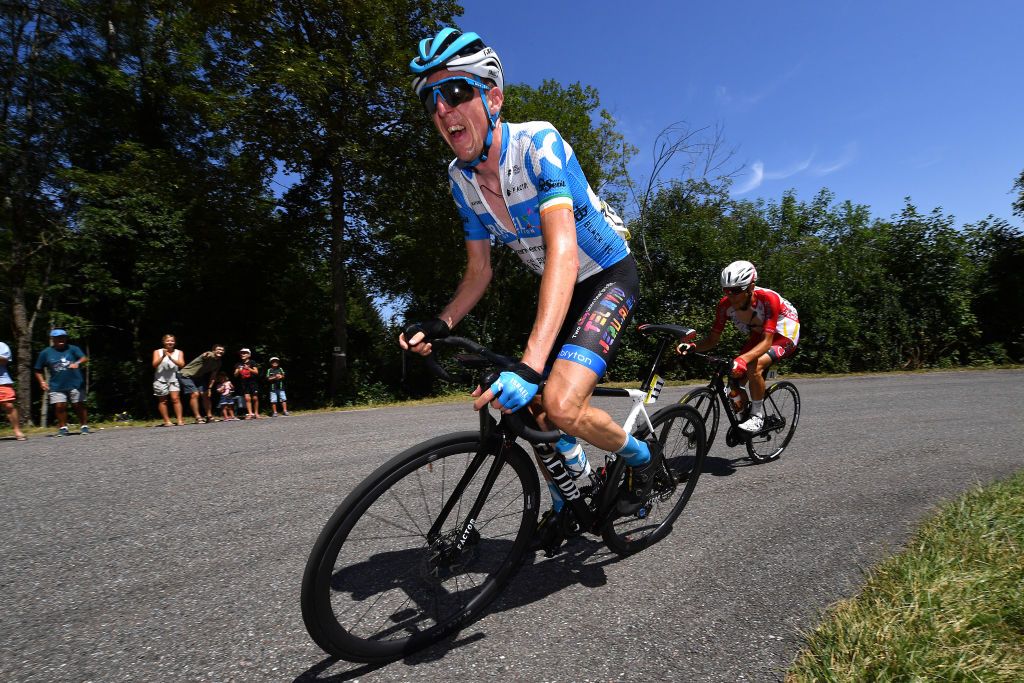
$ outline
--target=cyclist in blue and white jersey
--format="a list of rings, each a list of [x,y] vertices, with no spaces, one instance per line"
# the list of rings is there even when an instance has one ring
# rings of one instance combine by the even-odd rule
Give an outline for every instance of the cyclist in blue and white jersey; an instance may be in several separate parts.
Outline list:
[[[592,191],[569,144],[549,122],[508,123],[501,120],[503,73],[497,54],[475,34],[448,28],[421,42],[409,69],[415,74],[413,85],[433,123],[456,156],[449,166],[450,187],[464,223],[467,267],[453,297],[436,318],[409,326],[399,339],[401,347],[427,356],[431,351],[431,340],[446,336],[481,299],[492,278],[490,240],[510,246],[541,279],[537,313],[521,362],[491,385],[475,390],[477,411],[489,403],[507,413],[531,403],[546,377],[546,388],[534,409],[545,428],[556,427],[569,435],[558,446],[564,453],[577,436],[604,450],[618,452],[632,468],[631,486],[619,507],[624,514],[635,511],[651,489],[655,469],[651,449],[658,446],[629,436],[607,413],[590,405],[592,393],[614,355],[621,329],[628,323],[639,296],[637,267],[624,238],[616,229],[622,223]],[[563,502],[549,480],[555,512]]]

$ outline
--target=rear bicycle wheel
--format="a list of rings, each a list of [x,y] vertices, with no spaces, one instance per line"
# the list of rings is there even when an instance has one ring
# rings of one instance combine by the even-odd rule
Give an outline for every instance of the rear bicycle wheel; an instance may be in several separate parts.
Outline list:
[[[311,637],[327,653],[354,662],[379,663],[395,660],[445,637],[476,617],[497,594],[520,564],[537,524],[538,479],[535,467],[522,448],[514,444],[504,450],[505,461],[477,519],[465,532],[466,517],[476,500],[494,458],[497,441],[460,494],[455,490],[480,448],[479,432],[463,432],[432,440],[401,453],[383,465],[345,499],[324,527],[308,558],[302,584],[301,603],[304,622]],[[453,504],[437,536],[428,540],[428,534],[449,499]]]
[[[700,387],[689,392],[680,399],[679,403],[693,407],[699,414],[704,424],[706,437],[706,448],[710,449],[716,436],[720,417],[720,404],[714,391],[707,387]]]
[[[660,410],[652,416],[653,434],[662,447],[662,463],[657,472],[651,495],[636,513],[611,519],[602,530],[602,537],[609,548],[621,556],[630,555],[646,548],[667,536],[692,495],[700,474],[707,452],[703,420],[696,410],[688,405],[674,404]],[[635,435],[639,439],[650,437],[645,426]],[[619,482],[609,482],[608,485],[619,486]]]
[[[795,385],[787,381],[782,381],[773,385],[766,391],[764,399],[764,425],[761,430],[750,437],[745,443],[750,459],[757,463],[769,462],[778,458],[791,440],[798,424],[800,413],[800,397]]]

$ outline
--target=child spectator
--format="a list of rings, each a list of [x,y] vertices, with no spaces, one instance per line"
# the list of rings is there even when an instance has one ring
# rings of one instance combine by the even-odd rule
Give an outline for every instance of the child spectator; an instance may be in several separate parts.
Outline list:
[[[16,441],[25,441],[26,438],[20,427],[18,412],[15,405],[16,395],[13,380],[9,372],[8,366],[11,359],[11,352],[9,347],[6,343],[0,342],[0,405],[7,414],[8,419],[13,429]]]
[[[281,414],[288,417],[287,404],[287,398],[285,393],[284,382],[285,372],[280,365],[280,359],[276,356],[269,359],[270,366],[266,372],[266,380],[269,385],[269,399],[272,411],[271,417],[278,416],[277,403],[281,403]]]
[[[237,421],[234,411],[235,402],[234,387],[224,372],[218,372],[216,376],[216,383],[215,390],[220,396],[218,406],[222,412],[223,421]]]
[[[68,344],[68,333],[62,329],[53,329],[50,334],[52,346],[45,349],[40,353],[34,366],[36,378],[43,392],[48,392],[49,403],[54,406],[59,428],[55,436],[62,437],[68,435],[67,418],[67,406],[70,401],[80,419],[80,434],[90,434],[85,404],[86,396],[83,377],[79,368],[89,360],[79,347]],[[47,366],[51,373],[49,383],[44,377],[42,370]]]
[[[258,407],[258,395],[259,367],[251,361],[251,351],[247,348],[242,348],[239,353],[241,360],[235,367],[234,375],[238,382],[238,390],[243,394],[247,413],[245,419],[261,418]]]

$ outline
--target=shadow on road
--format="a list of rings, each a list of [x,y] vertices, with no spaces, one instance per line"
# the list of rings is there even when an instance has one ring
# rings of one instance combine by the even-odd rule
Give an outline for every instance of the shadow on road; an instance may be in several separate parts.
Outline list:
[[[405,664],[411,666],[443,659],[449,652],[487,637],[485,632],[479,630],[464,636],[465,630],[474,630],[474,624],[490,615],[525,606],[577,584],[592,588],[603,586],[607,583],[604,567],[621,559],[595,538],[581,536],[570,539],[553,558],[547,558],[539,551],[534,554],[528,554],[524,564],[503,591],[481,616],[456,634],[402,659]],[[329,656],[295,678],[295,683],[326,683],[353,680],[388,665],[384,664],[353,664]],[[379,575],[362,566],[346,589],[366,599],[386,588]],[[386,560],[391,567],[402,564],[392,553]],[[335,669],[336,665],[351,667],[341,671]],[[409,586],[404,586],[411,596],[415,591]],[[335,583],[341,577],[335,575]]]

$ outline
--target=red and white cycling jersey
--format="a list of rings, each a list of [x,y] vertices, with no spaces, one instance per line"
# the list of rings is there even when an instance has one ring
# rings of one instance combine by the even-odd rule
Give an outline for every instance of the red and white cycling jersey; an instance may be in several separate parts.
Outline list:
[[[727,320],[731,320],[741,332],[760,337],[766,332],[786,337],[796,345],[799,340],[800,325],[796,308],[782,296],[770,289],[755,287],[753,292],[750,306],[744,311],[729,305],[729,296],[724,296],[717,304],[715,320],[711,329],[719,334],[723,331]]]

